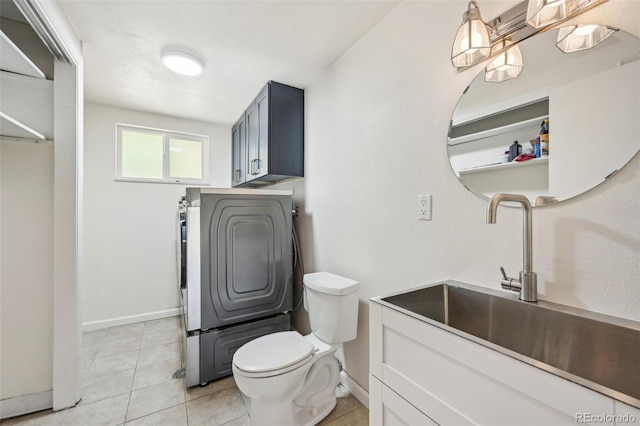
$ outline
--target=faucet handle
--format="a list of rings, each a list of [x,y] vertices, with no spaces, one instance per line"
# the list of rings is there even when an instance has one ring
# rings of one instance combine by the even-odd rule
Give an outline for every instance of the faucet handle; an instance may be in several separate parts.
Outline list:
[[[506,274],[504,269],[501,265],[500,270],[503,276],[503,280],[501,280],[501,285],[503,289],[515,291],[519,292],[521,288],[521,284],[519,280],[515,278],[509,278]]]
[[[504,269],[501,265],[500,268],[500,270],[502,274],[504,280],[509,280],[509,278],[508,278]]]

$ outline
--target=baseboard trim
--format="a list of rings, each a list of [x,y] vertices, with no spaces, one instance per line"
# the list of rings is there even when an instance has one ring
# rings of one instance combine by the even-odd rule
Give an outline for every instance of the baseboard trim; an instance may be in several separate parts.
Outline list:
[[[105,320],[92,321],[83,323],[83,331],[85,332],[98,330],[116,326],[124,325],[176,316],[181,315],[181,308],[177,307],[171,309],[127,316],[114,318]]]
[[[353,379],[344,371],[340,371],[340,381],[343,386],[359,401],[365,406],[369,409],[369,393]]]
[[[53,407],[53,390],[16,397],[0,400],[0,419],[5,419],[44,410],[49,409]]]

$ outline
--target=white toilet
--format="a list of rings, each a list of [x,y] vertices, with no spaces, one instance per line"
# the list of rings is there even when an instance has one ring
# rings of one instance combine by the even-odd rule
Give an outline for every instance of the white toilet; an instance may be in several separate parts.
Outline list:
[[[238,349],[233,356],[233,375],[239,389],[250,401],[249,413],[252,425],[277,426],[314,425],[327,416],[336,405],[335,391],[339,380],[339,365],[335,353],[342,343],[355,339],[357,330],[358,294],[359,282],[326,272],[305,274],[303,281],[304,285],[304,306],[309,315],[312,334],[303,336],[294,331],[279,332],[263,336],[247,343]]]

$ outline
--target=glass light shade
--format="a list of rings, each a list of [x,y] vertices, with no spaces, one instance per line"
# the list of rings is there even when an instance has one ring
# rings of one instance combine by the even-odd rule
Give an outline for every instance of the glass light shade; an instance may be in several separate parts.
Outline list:
[[[576,11],[590,2],[590,0],[529,0],[527,10],[526,20],[527,24],[535,28],[540,28],[568,18]]]
[[[565,53],[571,53],[592,48],[610,36],[615,30],[606,26],[596,25],[580,25],[576,26],[571,26],[560,28],[557,39],[556,46]]]
[[[489,57],[491,50],[491,43],[487,25],[483,22],[480,16],[479,10],[475,1],[471,1],[468,6],[468,10],[463,16],[463,23],[459,28],[455,37],[451,57],[452,63],[456,68],[465,67],[474,65]]]
[[[204,69],[204,64],[197,58],[192,55],[181,51],[170,50],[162,52],[161,57],[163,64],[172,71],[182,75],[191,76],[196,76],[201,74]]]
[[[485,69],[485,76],[484,80],[488,82],[502,82],[518,76],[521,72],[523,68],[523,58],[519,46],[515,44],[509,39],[503,39],[495,44],[492,49],[492,54],[511,45],[513,46],[500,53],[489,63]]]

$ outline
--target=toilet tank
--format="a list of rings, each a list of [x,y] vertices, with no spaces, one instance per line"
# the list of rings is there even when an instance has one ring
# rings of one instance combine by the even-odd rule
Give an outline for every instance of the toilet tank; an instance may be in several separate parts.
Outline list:
[[[338,344],[355,339],[357,331],[358,299],[359,282],[327,272],[317,272],[303,275],[305,308],[308,311],[311,329],[315,335],[323,341],[330,344]]]

